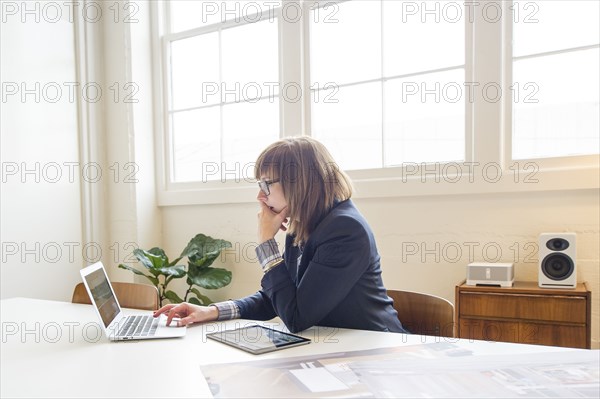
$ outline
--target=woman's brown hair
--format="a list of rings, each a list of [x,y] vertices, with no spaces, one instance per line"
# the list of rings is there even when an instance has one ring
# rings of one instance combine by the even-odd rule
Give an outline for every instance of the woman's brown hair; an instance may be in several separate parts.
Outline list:
[[[278,180],[282,187],[283,193],[288,205],[288,214],[290,222],[288,233],[295,235],[294,245],[305,243],[318,224],[331,209],[336,201],[343,201],[349,199],[352,194],[352,184],[350,179],[338,166],[325,146],[316,140],[306,136],[286,138],[272,144],[259,155],[255,167],[255,176],[257,180],[265,175],[274,180]]]

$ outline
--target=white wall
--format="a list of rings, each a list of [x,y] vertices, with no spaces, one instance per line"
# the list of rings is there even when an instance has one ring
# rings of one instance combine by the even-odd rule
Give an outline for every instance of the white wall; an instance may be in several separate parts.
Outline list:
[[[578,281],[587,281],[592,292],[593,304],[593,345],[598,346],[598,335],[600,300],[599,252],[600,232],[599,195],[597,190],[473,195],[463,196],[410,197],[377,199],[355,199],[356,204],[369,221],[375,233],[382,260],[384,282],[388,288],[422,291],[442,296],[454,303],[454,286],[465,278],[465,265],[471,261],[503,261],[515,263],[517,280],[537,281],[537,249],[530,244],[537,244],[538,233],[570,231],[577,233],[578,267]],[[214,300],[235,298],[255,292],[260,286],[261,271],[256,261],[253,250],[256,239],[256,214],[258,207],[253,203],[243,204],[172,207],[163,207],[164,247],[168,254],[178,254],[193,235],[203,233],[231,241],[235,249],[226,253],[221,265],[234,272],[232,284],[224,289],[206,293]]]
[[[69,98],[69,84],[76,81],[73,24],[65,19],[52,23],[42,20],[37,23],[32,15],[23,23],[18,15],[12,18],[7,16],[0,26],[3,95],[1,107],[1,154],[2,160],[1,221],[2,258],[1,275],[1,297],[23,296],[61,300],[70,300],[74,285],[79,279],[78,271],[82,265],[82,233],[80,208],[80,186],[81,166],[78,149],[77,101]],[[23,97],[22,89],[32,91]],[[15,88],[19,91],[10,95]]]
[[[126,24],[114,19],[114,4],[94,2],[85,14],[78,2],[71,7],[61,3],[45,9],[40,3],[28,5],[15,2],[8,5],[1,25],[3,98],[2,103],[2,276],[2,298],[24,296],[49,299],[70,300],[75,285],[80,282],[79,269],[102,259],[113,281],[134,281],[131,273],[116,268],[136,247],[161,244],[160,210],[156,207],[154,184],[154,150],[149,13],[148,2],[140,2],[137,9],[138,23]],[[9,96],[4,88],[35,88],[38,81],[40,88],[22,99],[20,92]],[[62,95],[57,102],[52,87],[62,88]],[[33,170],[37,166],[38,174],[24,174],[22,169]],[[60,21],[55,18],[57,10],[63,13]],[[100,7],[105,7],[97,14],[91,13]]]

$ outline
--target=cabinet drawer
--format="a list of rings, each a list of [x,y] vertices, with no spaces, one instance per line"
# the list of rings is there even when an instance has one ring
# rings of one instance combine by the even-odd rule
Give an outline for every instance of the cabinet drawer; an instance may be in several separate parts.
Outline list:
[[[478,319],[460,319],[459,332],[459,337],[462,338],[492,341],[558,346],[581,348],[586,348],[586,326],[555,325],[539,323],[533,323]]]
[[[489,293],[467,292],[461,292],[459,300],[459,317],[468,316],[491,317],[559,322],[586,324],[586,298],[579,296],[557,296]]]
[[[519,322],[478,319],[462,319],[461,317],[459,325],[459,338],[463,338],[488,341],[493,342],[508,342],[519,343]]]

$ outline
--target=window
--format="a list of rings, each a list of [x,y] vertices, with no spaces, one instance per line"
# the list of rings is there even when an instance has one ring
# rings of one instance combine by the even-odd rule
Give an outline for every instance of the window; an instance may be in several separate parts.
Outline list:
[[[252,164],[260,150],[279,137],[279,117],[278,21],[274,12],[277,2],[260,3],[248,1],[225,2],[203,1],[172,1],[165,4],[168,17],[167,32],[163,37],[164,53],[169,55],[166,67],[168,90],[167,114],[168,134],[167,156],[171,182],[176,183],[249,178],[253,176]]]
[[[465,157],[465,98],[463,94],[465,78],[465,24],[463,3],[454,1],[416,2],[354,0],[340,3],[325,3],[319,8],[312,6],[310,12],[310,77],[312,93],[311,134],[326,144],[344,169],[369,169],[400,165],[407,162],[463,161]]]
[[[183,0],[152,3],[156,13],[157,63],[161,66],[162,110],[157,117],[163,119],[158,159],[164,167],[160,204],[245,202],[255,197],[252,164],[263,147],[282,136],[304,134],[321,139],[354,180],[358,196],[389,196],[474,193],[495,191],[597,188],[599,140],[598,82],[599,70],[599,10],[597,1],[434,1],[358,0],[205,1]]]
[[[561,157],[584,154],[596,154],[600,151],[599,74],[599,50],[600,36],[598,19],[600,14],[600,3],[596,1],[539,1],[535,2],[514,2],[511,8],[513,15],[513,106],[513,133],[512,150],[514,159]]]

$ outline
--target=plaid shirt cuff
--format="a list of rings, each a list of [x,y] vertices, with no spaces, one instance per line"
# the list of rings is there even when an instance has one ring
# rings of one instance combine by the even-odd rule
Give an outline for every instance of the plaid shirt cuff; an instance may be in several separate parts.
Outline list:
[[[214,306],[218,309],[219,315],[217,321],[229,320],[236,319],[240,318],[240,311],[238,307],[234,301],[225,301],[211,304],[210,306]]]
[[[271,239],[261,244],[256,247],[256,253],[259,261],[263,270],[264,271],[268,271],[269,267],[280,263],[283,259],[280,253],[277,243],[275,239]]]

